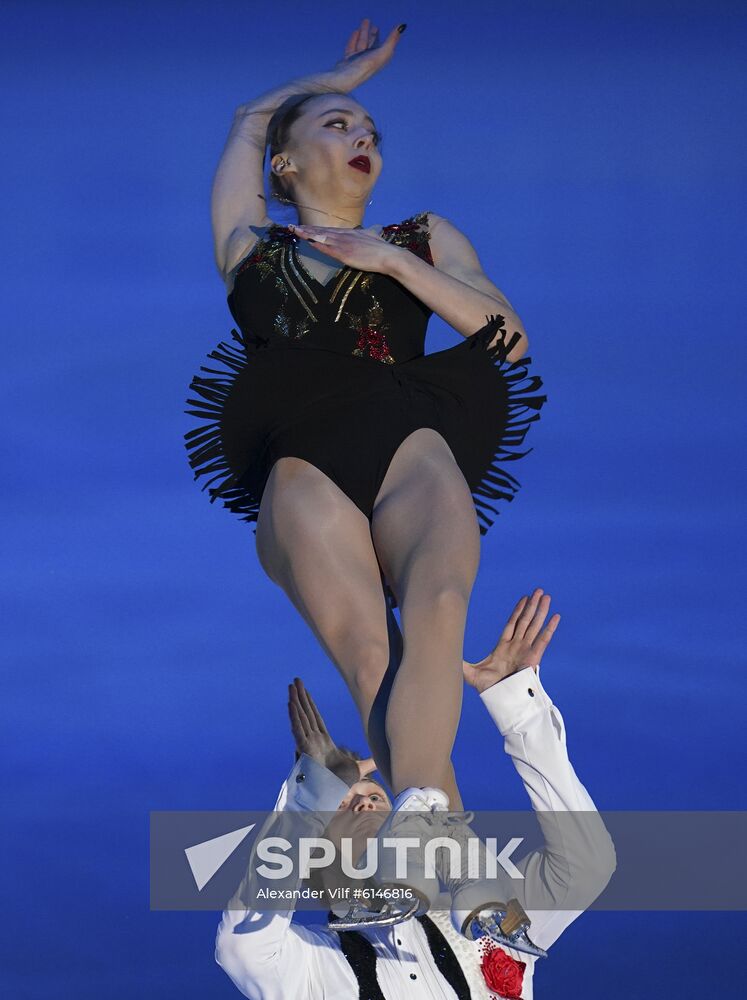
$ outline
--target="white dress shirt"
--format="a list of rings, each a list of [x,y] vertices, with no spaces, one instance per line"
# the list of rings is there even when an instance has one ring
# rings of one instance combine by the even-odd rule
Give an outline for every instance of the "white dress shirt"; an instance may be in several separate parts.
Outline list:
[[[590,884],[589,870],[594,871],[594,892],[586,906],[604,889],[615,867],[614,847],[593,802],[568,760],[564,722],[532,667],[524,668],[487,689],[480,697],[504,739],[504,746],[523,782],[535,811],[586,813],[578,819],[585,825],[572,851],[554,828],[550,816],[538,816],[546,846],[517,862],[518,868],[539,878],[556,908],[577,872],[583,871],[584,884]],[[338,935],[321,924],[312,929],[293,921],[293,910],[256,912],[244,907],[240,888],[223,915],[217,931],[215,958],[244,996],[256,1000],[358,1000],[359,982],[340,947]],[[375,949],[377,982],[387,1000],[455,1000],[456,994],[434,963],[423,927],[414,918],[388,928],[360,930]],[[341,780],[307,755],[301,755],[282,787],[274,809],[313,812],[335,812],[350,788]],[[453,930],[448,910],[433,910],[428,914],[452,947],[468,982],[473,1000],[492,998],[481,973],[478,945]],[[529,909],[531,940],[546,950],[583,910]],[[525,963],[522,999],[532,999],[535,957],[506,948],[511,957]]]

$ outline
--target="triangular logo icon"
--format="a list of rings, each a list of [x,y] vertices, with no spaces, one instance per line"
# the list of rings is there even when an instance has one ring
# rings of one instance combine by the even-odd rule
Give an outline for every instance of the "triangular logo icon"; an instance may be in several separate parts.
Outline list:
[[[246,837],[256,824],[244,827],[185,849],[185,853],[199,892],[214,875]]]

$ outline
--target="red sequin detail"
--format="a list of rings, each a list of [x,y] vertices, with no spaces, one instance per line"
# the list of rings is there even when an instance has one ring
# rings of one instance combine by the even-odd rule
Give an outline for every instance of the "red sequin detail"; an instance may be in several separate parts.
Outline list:
[[[359,331],[359,335],[354,353],[361,355],[367,350],[370,357],[376,360],[382,361],[390,356],[390,350],[386,340],[386,336],[379,330],[373,327],[364,327]]]

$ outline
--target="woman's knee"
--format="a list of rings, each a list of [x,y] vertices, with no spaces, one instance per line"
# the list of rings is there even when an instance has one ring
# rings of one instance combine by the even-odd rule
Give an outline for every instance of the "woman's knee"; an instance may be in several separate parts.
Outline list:
[[[388,492],[382,494],[373,511],[371,531],[378,558],[387,577],[391,580],[404,582],[417,565],[426,563],[431,574],[443,571],[447,578],[445,583],[434,580],[434,586],[448,586],[448,579],[473,581],[478,569],[480,550],[480,534],[472,496],[462,473],[445,445],[441,450],[434,448],[431,454],[415,460]]]
[[[480,563],[480,534],[477,525],[453,523],[448,517],[435,523],[414,525],[409,538],[399,538],[399,545],[393,536],[387,537],[383,531],[374,536],[376,551],[385,568],[387,578],[392,582],[400,604],[404,603],[407,592],[419,594],[418,600],[428,601],[435,607],[447,607],[469,599]],[[423,518],[431,516],[424,513]]]
[[[422,514],[427,511],[439,510],[459,517],[462,511],[469,512],[472,498],[461,470],[444,444],[442,448],[431,446],[430,450],[410,456],[410,461],[406,465],[403,459],[396,468],[397,475],[391,475],[393,462],[375,501],[372,518],[381,520],[394,519],[403,511]]]
[[[373,705],[389,666],[390,654],[388,639],[371,636],[362,636],[354,630],[343,637],[339,637],[335,644],[338,650],[336,658],[338,666],[359,709],[367,714]]]
[[[446,574],[440,578],[427,572],[420,574],[416,572],[403,582],[402,593],[402,613],[404,621],[408,612],[415,609],[426,610],[431,617],[435,627],[442,621],[454,622],[455,620],[466,619],[474,578],[470,575],[455,576]]]

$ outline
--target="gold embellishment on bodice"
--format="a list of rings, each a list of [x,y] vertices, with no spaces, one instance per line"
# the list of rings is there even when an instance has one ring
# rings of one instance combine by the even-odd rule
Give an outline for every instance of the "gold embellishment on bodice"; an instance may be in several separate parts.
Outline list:
[[[237,267],[234,279],[234,289],[239,275],[249,266],[255,266],[261,282],[271,277],[280,295],[279,310],[273,324],[276,332],[285,338],[300,339],[310,331],[310,323],[318,323],[317,308],[324,305],[309,283],[314,281],[324,292],[335,283],[332,292],[326,300],[331,309],[339,300],[333,322],[339,322],[351,293],[355,287],[370,297],[370,305],[364,316],[347,314],[351,327],[359,336],[352,354],[360,356],[366,354],[385,363],[395,363],[385,337],[388,328],[381,305],[370,290],[373,274],[344,266],[336,278],[330,278],[324,286],[304,267],[297,250],[298,238],[286,227],[273,224],[259,240],[254,249]],[[428,212],[422,212],[400,223],[384,226],[380,235],[385,240],[408,249],[433,265],[429,247]],[[295,321],[288,311],[289,291],[295,295],[306,315]]]
[[[287,311],[288,290],[292,285],[287,275],[287,264],[284,258],[286,248],[280,243],[261,237],[253,250],[237,267],[234,279],[234,289],[240,273],[250,266],[255,266],[261,282],[269,278],[273,279],[275,288],[280,294],[281,300],[280,309],[273,323],[275,332],[284,337],[298,339],[306,334],[310,328],[306,317],[295,323]],[[278,262],[282,273],[278,273]]]

